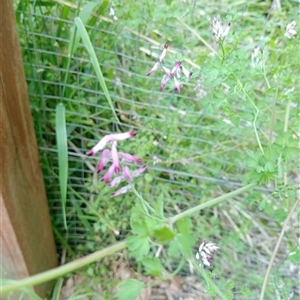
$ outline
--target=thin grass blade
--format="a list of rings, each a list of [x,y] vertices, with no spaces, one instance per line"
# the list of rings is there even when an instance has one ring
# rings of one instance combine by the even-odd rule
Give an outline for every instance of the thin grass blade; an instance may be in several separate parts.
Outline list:
[[[95,2],[87,2],[82,8],[82,9],[79,14],[79,18],[81,19],[83,24],[86,24],[88,20],[89,20],[94,9],[99,3]],[[74,24],[71,29],[70,32],[70,39],[71,43],[69,45],[69,56],[72,56],[76,51],[78,47],[80,39],[80,37],[77,33],[76,35],[76,25]]]
[[[58,155],[59,171],[59,180],[61,196],[62,207],[63,215],[64,226],[67,230],[66,213],[66,200],[67,190],[68,168],[68,155],[67,136],[65,116],[65,108],[63,104],[59,103],[56,107],[56,135]]]
[[[99,81],[105,96],[111,108],[113,114],[118,123],[120,123],[116,113],[108,90],[106,85],[105,80],[103,75],[95,52],[85,27],[82,21],[79,17],[75,17],[75,24],[77,29],[77,33],[81,38],[86,49],[89,55]]]

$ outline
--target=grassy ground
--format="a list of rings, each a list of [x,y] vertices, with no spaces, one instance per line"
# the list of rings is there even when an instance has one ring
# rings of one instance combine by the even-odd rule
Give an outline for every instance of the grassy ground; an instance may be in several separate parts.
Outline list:
[[[112,190],[100,181],[95,172],[99,157],[88,158],[85,154],[104,134],[138,130],[137,136],[127,142],[119,142],[120,149],[142,158],[148,167],[147,173],[137,181],[136,188],[151,206],[163,199],[163,213],[168,218],[250,183],[255,183],[255,188],[192,215],[189,220],[194,241],[191,249],[194,255],[202,241],[215,242],[221,249],[214,258],[214,270],[206,274],[221,291],[223,299],[259,299],[268,266],[273,256],[272,268],[265,292],[265,299],[296,299],[299,292],[296,286],[299,255],[299,226],[297,216],[289,214],[297,198],[296,187],[299,182],[298,155],[299,117],[299,34],[290,39],[285,36],[286,26],[294,20],[298,21],[298,4],[294,1],[283,1],[280,8],[272,6],[270,1],[139,1],[87,3],[55,0],[46,2],[19,1],[15,3],[17,19],[26,75],[55,236],[62,263],[106,247],[132,234],[132,217],[137,198],[133,192],[111,199]],[[178,259],[167,244],[161,248],[160,259],[165,272],[152,278],[145,276],[147,269],[143,260],[136,262],[134,253],[125,251],[69,276],[69,299],[112,299],[116,284],[127,277],[140,278],[144,283],[172,273],[178,266]],[[163,64],[170,68],[179,60],[194,73],[190,81],[182,86],[180,94],[175,91],[171,81],[161,93],[159,89],[163,73],[159,70],[146,77],[166,43],[170,47]],[[60,103],[64,104],[68,147],[68,171],[65,216],[62,209],[62,183],[59,172],[64,166],[60,165],[56,142],[56,107]],[[212,299],[219,299],[215,288],[196,269],[191,275],[191,264],[186,259],[178,273],[181,283],[178,288],[181,292],[185,283],[196,300],[196,290],[206,290]],[[69,57],[75,30],[74,18],[79,15],[85,25],[103,75],[114,110],[90,60],[85,41],[75,39],[76,46]],[[219,44],[214,39],[209,25],[214,16],[231,25],[228,36]],[[186,282],[190,275],[201,287],[193,288]],[[286,234],[279,240],[283,224],[288,219]],[[172,281],[168,285],[160,288],[165,291],[177,285]],[[153,244],[149,255],[155,256],[158,245]],[[280,241],[279,249],[275,254],[274,247]],[[120,295],[118,299],[132,299],[124,296]],[[115,16],[109,14],[111,7]]]

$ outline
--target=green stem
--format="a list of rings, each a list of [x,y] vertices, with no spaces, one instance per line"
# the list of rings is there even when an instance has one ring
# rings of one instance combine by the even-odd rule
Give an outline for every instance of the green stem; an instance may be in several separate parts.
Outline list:
[[[51,270],[46,271],[23,279],[8,284],[2,285],[0,290],[0,294],[3,295],[21,288],[33,286],[46,282],[50,281],[54,279],[76,270],[89,264],[99,260],[103,258],[113,254],[127,247],[127,242],[123,241],[114,245],[98,251],[86,256],[82,258],[77,259],[71,262]]]
[[[277,89],[276,97],[273,98],[272,105],[272,110],[271,121],[269,135],[269,145],[271,145],[272,144],[274,128],[275,124],[276,108],[276,103],[278,92],[278,91]]]
[[[170,218],[170,222],[173,223],[183,218],[199,211],[205,208],[212,206],[229,199],[237,195],[247,191],[255,187],[256,183],[251,183],[241,188],[224,195],[220,196],[216,198],[201,204],[195,207],[189,209],[175,216]]]
[[[291,100],[289,100],[287,104],[286,109],[284,123],[284,132],[287,132],[288,130],[289,120],[290,114]],[[283,175],[284,182],[285,187],[287,184],[287,172],[284,172],[284,177]]]
[[[140,201],[142,206],[147,214],[149,215],[148,210],[148,209],[153,213],[155,213],[155,210],[146,202],[148,201],[145,201],[140,193],[136,190],[134,185],[133,184],[132,189],[137,197]]]
[[[242,89],[248,99],[255,109],[256,111],[253,122],[253,126],[254,130],[258,145],[262,153],[264,154],[264,151],[260,141],[260,138],[259,138],[256,126],[256,122],[259,112],[258,108],[257,107],[254,102],[253,102],[251,98],[245,90],[243,87]]]
[[[209,49],[209,50],[220,58],[218,55],[217,51],[207,42],[206,41],[206,40],[199,35],[199,33],[190,27],[185,23],[180,19],[182,18],[176,18],[177,21],[187,29]]]
[[[221,41],[218,43],[221,48],[222,52],[222,59],[221,57],[222,65],[224,63],[225,59],[225,51],[223,45],[223,41]]]
[[[270,89],[271,88],[270,84],[266,75],[266,61],[265,52],[263,49],[262,53],[262,57],[263,55],[262,60],[263,60],[262,73],[265,80],[268,88]]]
[[[198,266],[197,265],[197,269],[201,274],[205,280],[207,285],[212,287],[213,290],[217,293],[220,298],[224,300],[228,300],[228,299],[222,292],[219,288],[213,281],[206,273],[206,271],[202,268]]]
[[[289,100],[286,107],[286,110],[284,122],[284,132],[287,132],[288,128],[289,120],[290,113],[291,101]]]
[[[59,277],[63,276],[68,273],[72,272],[85,266],[89,264],[99,260],[105,257],[113,254],[127,247],[126,241],[122,241],[114,245],[86,256],[82,258],[77,259],[71,262],[51,270],[46,271],[17,281],[11,282],[7,284],[2,285],[0,291],[1,295],[26,287],[38,285],[42,283],[47,282]],[[206,202],[179,214],[169,219],[173,223],[181,219],[186,216],[190,215],[203,209],[219,203],[249,190],[255,186],[254,182],[239,189]],[[137,196],[145,202],[145,201],[138,192]]]
[[[271,271],[273,265],[278,251],[284,235],[287,225],[297,207],[299,203],[300,199],[298,199],[295,203],[291,210],[284,223],[279,237],[275,247],[272,254],[264,280],[260,296],[260,300],[263,300],[267,285],[268,281]]]
[[[70,186],[68,186],[69,190],[71,190],[81,201],[85,203],[85,204],[93,213],[95,215],[100,219],[102,223],[106,225],[110,230],[114,232],[114,234],[119,231],[103,216],[103,215],[99,213],[97,209],[96,209],[87,201],[75,190]]]

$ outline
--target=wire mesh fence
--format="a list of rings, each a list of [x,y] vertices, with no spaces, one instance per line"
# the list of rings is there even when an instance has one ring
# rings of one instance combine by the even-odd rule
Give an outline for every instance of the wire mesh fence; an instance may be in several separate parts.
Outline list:
[[[137,138],[125,144],[120,144],[123,150],[143,158],[149,169],[144,179],[139,180],[137,187],[143,192],[144,197],[154,202],[160,197],[164,198],[166,216],[170,216],[202,202],[243,186],[246,172],[245,157],[248,151],[256,147],[256,142],[252,124],[253,108],[237,95],[231,94],[222,74],[211,63],[217,50],[209,29],[212,16],[220,16],[234,25],[230,43],[239,43],[245,58],[245,77],[248,71],[251,52],[258,41],[263,41],[283,27],[279,17],[272,17],[273,7],[269,1],[212,2],[200,1],[171,1],[170,5],[156,1],[143,1],[139,3],[103,2],[96,6],[85,24],[95,50],[120,123],[114,121],[111,110],[95,74],[89,58],[81,43],[76,52],[69,60],[70,32],[74,26],[74,18],[79,14],[82,7],[81,3],[56,0],[52,2],[34,1],[21,1],[16,4],[16,13],[24,63],[41,160],[55,234],[59,251],[65,248],[70,255],[89,252],[128,236],[130,212],[135,200],[134,195],[129,194],[119,198],[110,199],[111,190],[99,182],[96,172],[97,158],[88,158],[85,154],[102,136],[110,132],[138,130]],[[191,218],[196,240],[215,240],[223,251],[215,260],[217,279],[225,285],[229,278],[234,281],[236,291],[247,285],[250,290],[249,299],[256,299],[265,272],[281,229],[280,223],[273,218],[276,208],[267,212],[258,207],[258,203],[273,203],[280,201],[272,194],[274,186],[270,183],[240,197],[235,197],[228,202],[202,212]],[[271,284],[271,292],[265,299],[272,299],[276,292],[280,299],[291,299],[296,292],[297,265],[290,263],[288,257],[298,233],[297,219],[294,219],[288,233],[284,238],[277,257]],[[55,131],[55,106],[61,102],[66,108],[69,167],[67,209],[68,233],[63,229]],[[179,95],[171,84],[159,92],[162,73],[147,74],[162,51],[164,44],[169,44],[170,52],[166,58],[166,64],[171,67],[176,60],[181,60],[186,67],[198,75],[183,86]],[[287,16],[294,17],[297,2],[286,2],[283,9]],[[263,131],[269,124],[270,115],[263,112],[259,124]],[[284,113],[284,108],[281,103],[276,103],[279,112],[275,121],[279,123]],[[272,98],[267,96],[264,100],[265,105],[272,106]],[[208,74],[213,71],[215,75],[208,81]],[[279,59],[280,52],[272,54]],[[227,103],[230,96],[230,109]]]

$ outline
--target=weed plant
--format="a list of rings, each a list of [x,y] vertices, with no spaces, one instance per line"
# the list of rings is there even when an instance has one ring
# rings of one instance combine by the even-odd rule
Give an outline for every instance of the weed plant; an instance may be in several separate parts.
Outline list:
[[[50,2],[15,1],[15,6],[24,63],[41,160],[57,244],[63,266],[67,261],[74,264],[53,275],[8,285],[7,291],[59,277],[52,299],[58,299],[64,276],[73,277],[72,272],[84,266],[83,273],[90,281],[78,286],[71,299],[134,299],[148,287],[179,274],[184,277],[194,273],[211,299],[278,299],[296,299],[299,264],[299,225],[296,213],[299,178],[299,61],[298,4],[294,1],[282,1],[280,10],[268,1],[223,1],[214,3],[207,1],[134,1],[71,2],[57,0]],[[147,165],[147,171],[134,181],[134,186],[124,194],[112,198],[111,194],[116,190],[103,183],[97,174],[98,156],[89,158],[86,154],[104,135],[137,131],[135,138],[118,143],[119,151],[136,155]],[[169,47],[163,62],[170,70],[178,60],[194,75],[177,92],[171,80],[160,92],[161,77],[165,74],[159,69],[147,76],[165,46]],[[117,261],[127,262],[137,274],[123,281],[113,277],[110,266]],[[214,256],[213,269],[209,250],[208,265],[198,251],[202,242],[212,242],[220,248]],[[88,254],[82,265],[75,259]],[[144,280],[146,275],[155,279],[150,283]],[[101,264],[92,262],[105,257]],[[298,23],[293,27],[286,27],[294,21]],[[101,283],[101,292],[94,290]]]

